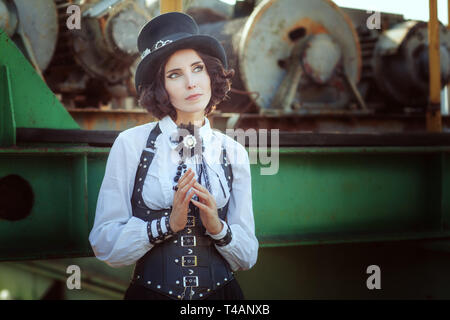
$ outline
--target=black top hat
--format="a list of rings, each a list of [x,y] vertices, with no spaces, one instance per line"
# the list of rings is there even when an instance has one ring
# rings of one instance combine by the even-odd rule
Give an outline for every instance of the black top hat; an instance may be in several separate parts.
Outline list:
[[[177,50],[189,48],[196,49],[206,54],[216,57],[221,61],[225,68],[227,68],[227,60],[225,50],[216,38],[208,35],[200,35],[198,26],[192,17],[186,14],[178,12],[169,12],[156,17],[144,25],[139,34],[137,41],[137,45],[142,59],[137,68],[135,76],[135,84],[138,95],[140,95],[141,85],[148,84],[152,82],[159,66],[163,59],[169,56]]]

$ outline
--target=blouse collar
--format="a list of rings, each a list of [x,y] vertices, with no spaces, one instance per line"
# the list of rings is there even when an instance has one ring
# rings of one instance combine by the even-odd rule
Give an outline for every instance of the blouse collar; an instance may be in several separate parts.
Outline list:
[[[167,138],[170,143],[170,138],[177,130],[177,125],[172,119],[169,115],[167,115],[159,121],[160,128],[162,132]],[[204,126],[200,127],[199,134],[202,138],[204,143],[206,144],[210,141],[212,133],[212,130],[210,126],[210,123],[207,117],[204,117],[205,121]],[[171,143],[170,144],[172,149],[176,148],[177,144]]]

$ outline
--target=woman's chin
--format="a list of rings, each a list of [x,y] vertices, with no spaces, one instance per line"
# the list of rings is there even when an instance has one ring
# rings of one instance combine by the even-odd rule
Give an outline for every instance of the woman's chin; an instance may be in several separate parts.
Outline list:
[[[194,104],[182,107],[183,108],[177,108],[178,110],[184,113],[197,113],[205,110],[206,106],[206,104],[202,103],[197,103],[199,104]]]

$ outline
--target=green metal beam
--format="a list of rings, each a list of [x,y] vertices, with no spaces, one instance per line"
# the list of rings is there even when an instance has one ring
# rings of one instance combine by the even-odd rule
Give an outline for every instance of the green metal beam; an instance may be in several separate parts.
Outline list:
[[[0,131],[0,146],[8,146],[16,144],[16,123],[14,115],[14,110],[12,97],[11,90],[11,84],[9,70],[7,66],[0,66]]]
[[[13,42],[1,28],[0,31],[0,111],[0,139],[0,146],[14,145],[15,141],[15,128],[43,128],[66,129],[79,129],[78,125],[53,93]]]
[[[30,154],[12,153],[6,152],[0,156],[0,177],[12,174],[22,177],[30,184],[34,194],[34,206],[29,216],[19,221],[0,221],[0,229],[6,232],[5,236],[1,236],[0,245],[0,250],[3,260],[38,259],[61,257],[86,256],[93,255],[88,240],[89,226],[92,226],[97,195],[103,178],[107,155],[104,147],[100,153],[97,148],[92,148],[92,153],[87,153],[85,148],[80,149],[70,148],[66,151],[60,147],[59,152],[53,151]]]
[[[251,164],[254,211],[257,235],[262,247],[389,241],[450,238],[450,147],[353,147],[349,148],[279,148],[279,172],[275,175],[261,175],[261,164]],[[0,260],[40,259],[62,257],[92,256],[92,252],[87,238],[93,224],[98,193],[104,174],[109,148],[77,147],[56,147],[50,148],[0,148],[0,177],[10,174],[19,175],[30,183],[36,198],[31,214],[25,219],[18,221],[0,221]]]
[[[450,236],[448,225],[450,196],[448,186],[449,152],[416,152],[421,149],[395,148],[383,154],[383,148],[350,148],[343,152],[327,148],[312,148],[308,151],[295,149],[280,153],[280,169],[276,176],[260,176],[258,166],[252,167],[255,220],[259,240],[268,246],[353,242],[414,239],[421,239]]]

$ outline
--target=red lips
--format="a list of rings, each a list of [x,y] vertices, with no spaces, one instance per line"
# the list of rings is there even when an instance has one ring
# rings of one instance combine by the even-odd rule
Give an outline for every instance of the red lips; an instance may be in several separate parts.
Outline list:
[[[194,94],[189,96],[185,99],[188,100],[193,100],[202,95],[203,94]]]

